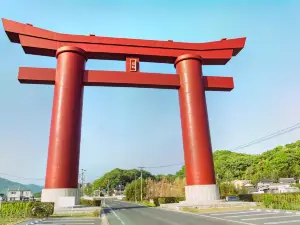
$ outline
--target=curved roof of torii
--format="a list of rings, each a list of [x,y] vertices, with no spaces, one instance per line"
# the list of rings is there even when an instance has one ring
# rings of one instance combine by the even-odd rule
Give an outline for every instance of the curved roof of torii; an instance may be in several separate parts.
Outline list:
[[[142,40],[138,39],[120,38],[104,37],[92,35],[87,36],[81,35],[62,34],[35,27],[30,24],[25,24],[5,19],[1,19],[6,33],[11,42],[20,43],[27,54],[31,54],[38,55],[55,57],[56,50],[60,47],[65,46],[75,46],[85,50],[89,59],[120,60],[126,60],[126,57],[138,57],[143,62],[174,63],[177,57],[184,54],[195,54],[201,56],[205,65],[224,65],[230,60],[232,56],[236,56],[243,48],[245,44],[246,38],[227,39],[223,39],[219,41],[203,43],[188,43],[168,41]]]

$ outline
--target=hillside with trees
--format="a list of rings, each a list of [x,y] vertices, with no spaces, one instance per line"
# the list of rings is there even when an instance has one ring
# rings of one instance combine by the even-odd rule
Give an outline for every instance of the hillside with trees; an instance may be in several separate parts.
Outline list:
[[[255,155],[249,154],[232,152],[227,150],[219,150],[214,152],[214,163],[215,171],[218,183],[225,181],[229,181],[237,179],[242,179],[251,180],[254,185],[260,180],[264,178],[272,179],[274,182],[278,182],[278,179],[288,177],[299,179],[300,177],[300,141],[296,141],[295,143],[288,144],[284,146],[279,146],[271,150],[265,152],[259,155]],[[185,167],[183,166],[181,170],[176,173],[177,176],[185,176]]]
[[[100,178],[94,181],[93,186],[94,190],[101,188],[101,189],[105,189],[109,186],[110,187],[115,187],[119,185],[123,185],[125,186],[129,183],[140,177],[141,172],[139,170],[135,169],[127,170],[116,168],[111,171],[106,173]],[[143,178],[147,179],[148,178],[154,178],[154,175],[147,171],[143,171]]]
[[[16,182],[11,181],[7,179],[3,178],[0,177],[0,193],[6,194],[8,189],[14,189],[31,190],[33,194],[37,193],[41,192],[41,191],[43,187],[38,185],[32,184],[23,184]]]
[[[288,144],[284,146],[279,146],[273,149],[257,155],[233,152],[226,150],[219,150],[214,152],[214,165],[218,184],[238,179],[242,179],[251,180],[254,185],[260,180],[266,178],[271,179],[275,182],[278,182],[278,179],[287,177],[299,179],[300,177],[300,141],[296,141],[295,143]],[[88,184],[89,192],[90,193],[94,190],[101,188],[114,187],[121,184],[125,186],[131,183],[140,177],[140,171],[136,169],[126,170],[117,168],[109,172],[99,179],[95,180],[93,184]],[[180,179],[184,181],[185,175],[185,167],[183,166],[179,171],[174,174],[162,175],[163,174],[153,175],[150,172],[143,170],[143,178],[149,181],[153,187],[152,189],[159,190],[163,187],[167,187],[169,185],[178,186],[178,189],[182,190],[182,183]],[[158,183],[156,187],[154,183]]]

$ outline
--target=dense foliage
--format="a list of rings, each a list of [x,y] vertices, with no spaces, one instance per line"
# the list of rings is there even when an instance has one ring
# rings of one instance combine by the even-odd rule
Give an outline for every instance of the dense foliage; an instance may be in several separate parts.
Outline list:
[[[126,199],[126,200],[131,201],[141,201],[141,194],[142,194],[143,199],[147,198],[146,197],[147,189],[147,185],[145,179],[144,181],[143,179],[141,183],[141,180],[136,180],[126,185],[125,193]],[[142,193],[141,192],[141,190],[143,190]],[[142,185],[140,184],[142,183]]]
[[[34,198],[41,198],[41,192],[37,192],[39,193],[35,193],[34,196],[33,194]]]
[[[220,187],[220,191],[222,196],[244,193],[240,189],[239,193],[229,182],[236,179],[251,180],[254,185],[260,180],[266,178],[271,179],[275,182],[277,182],[279,178],[292,177],[298,179],[300,178],[300,141],[283,146],[279,146],[271,150],[265,152],[259,155],[232,152],[227,150],[219,150],[214,152],[214,163],[217,181]],[[85,194],[90,195],[95,190],[99,188],[103,188],[107,189],[108,185],[111,188],[121,184],[125,186],[128,185],[127,192],[132,189],[133,181],[140,178],[140,171],[136,169],[128,170],[124,170],[116,168],[95,181],[93,184],[88,184],[84,190]],[[174,187],[174,183],[181,189],[184,196],[184,188],[180,187],[185,184],[178,185],[178,179],[185,179],[185,165],[174,175],[173,174],[163,175],[159,174],[154,176],[150,172],[143,170],[143,179],[148,180],[149,190],[146,190],[149,196],[158,195],[153,193],[159,192],[159,196],[165,197],[169,196],[167,188],[170,186]],[[173,197],[180,196],[180,191]],[[138,192],[140,185],[138,185]]]
[[[240,195],[240,199],[244,201],[252,201],[262,203],[265,207],[270,208],[276,209],[295,210],[300,210],[300,193],[282,193],[280,194],[252,194]]]
[[[287,177],[299,179],[300,177],[300,141],[283,146],[279,146],[271,150],[265,152],[259,155],[254,155],[242,153],[238,153],[225,150],[219,150],[214,153],[214,163],[216,175],[218,183],[229,181],[237,179],[242,179],[251,180],[254,185],[260,180],[266,178],[271,179],[275,182],[277,182],[279,178],[283,178]],[[185,172],[185,167],[183,166],[181,170],[176,173],[177,176],[184,176]]]
[[[98,199],[90,200],[84,199],[80,199],[80,205],[87,206],[101,206],[101,202],[100,198],[98,201]]]
[[[293,210],[300,210],[300,194],[298,193],[288,193],[284,194],[264,194],[263,197],[263,204],[268,208],[280,209]]]
[[[47,217],[53,214],[54,210],[54,203],[30,202],[4,202],[1,204],[0,213],[0,218],[3,217],[12,217],[10,216],[24,218],[35,217],[42,218]]]
[[[100,178],[94,181],[93,186],[95,190],[100,188],[103,189],[103,188],[107,189],[108,187],[113,188],[119,185],[123,185],[126,186],[126,184],[130,183],[141,176],[141,172],[137,169],[127,170],[117,168],[107,173],[106,173]],[[147,179],[147,178],[151,177],[153,178],[154,177],[151,173],[147,171],[143,171],[143,178]]]
[[[83,191],[84,195],[91,196],[93,195],[94,191],[94,189],[93,184],[89,183],[87,183],[84,188]]]

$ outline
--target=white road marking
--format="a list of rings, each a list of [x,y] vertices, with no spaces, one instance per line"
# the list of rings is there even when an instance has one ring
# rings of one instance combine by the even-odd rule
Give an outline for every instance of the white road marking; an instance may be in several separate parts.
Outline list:
[[[112,211],[110,212],[114,212],[113,213],[117,219],[121,222],[122,225],[126,225],[125,224],[121,219],[114,211],[115,210],[111,210],[113,209],[107,204],[104,205],[106,206]]]
[[[52,225],[60,224],[64,225],[68,224],[72,224],[87,225],[91,225],[96,223],[77,222],[76,220],[76,222],[72,221],[71,222],[59,221],[55,221],[54,223],[49,221],[45,221],[42,223],[35,224],[37,225],[53,224]]]
[[[237,214],[243,214],[250,213],[254,213],[257,211],[245,211],[239,212],[240,211],[236,212],[230,212],[218,213],[208,214],[212,216],[225,215],[229,215],[234,214],[232,215]]]
[[[168,209],[162,208],[158,208],[150,207],[150,209],[157,210],[162,210],[178,213],[180,213],[194,215],[194,216],[208,218],[218,220],[226,221],[228,222],[241,224],[248,225],[256,225],[256,224],[245,222],[232,220],[216,217],[211,216],[207,215],[191,213],[189,212],[179,211],[175,211]]]
[[[273,222],[267,222],[263,224],[270,224],[268,225],[274,224],[278,224],[293,223],[300,222],[300,220],[290,220],[292,221],[287,221]]]
[[[58,222],[56,221],[71,222],[69,221],[73,222],[71,221],[82,222],[93,222],[96,220],[94,219],[88,219],[76,218],[72,219],[74,218],[70,219],[71,218],[65,219],[54,218],[52,219],[53,218],[49,219],[42,222]]]
[[[231,218],[242,217],[253,216],[266,215],[270,215],[279,214],[277,213],[256,213],[258,214],[254,214],[242,215],[228,216],[225,217],[227,218]]]
[[[279,216],[265,217],[260,217],[254,218],[242,219],[240,219],[244,221],[257,220],[270,219],[279,218],[294,217],[299,217],[300,215],[289,215],[285,216]]]
[[[236,223],[248,225],[254,225],[256,224],[246,222],[238,221],[231,220],[223,218],[216,217],[205,215],[198,215],[193,213],[183,212],[185,213],[195,215],[200,217],[204,217],[213,219],[225,221],[233,223]]]
[[[149,207],[149,209],[156,210],[163,210],[172,212],[176,213],[180,213],[194,215],[194,216],[208,218],[218,220],[234,223],[248,225],[256,225],[256,224],[240,221],[231,220],[217,217],[210,216],[201,214],[197,214],[188,212],[180,211],[176,211],[164,208],[161,208]],[[129,203],[135,205],[139,205],[143,206],[144,205],[127,202],[125,203]],[[247,213],[250,213],[248,210]]]

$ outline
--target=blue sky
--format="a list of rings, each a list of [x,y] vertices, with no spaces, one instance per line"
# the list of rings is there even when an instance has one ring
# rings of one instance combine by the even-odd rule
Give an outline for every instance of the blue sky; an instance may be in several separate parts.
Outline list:
[[[170,40],[188,42],[202,42],[219,40],[225,38],[247,37],[246,45],[243,51],[224,66],[207,66],[203,69],[205,75],[233,76],[235,81],[235,89],[230,93],[214,92],[206,92],[213,149],[230,149],[300,122],[300,108],[299,104],[300,88],[299,63],[300,41],[300,1],[282,1],[202,1],[198,0],[174,1],[113,0],[101,1],[92,0],[78,1],[74,0],[30,1],[2,0],[0,11],[1,17],[64,33],[161,40]],[[93,87],[85,87],[80,168],[86,169],[87,180],[91,181],[116,167],[128,169],[143,166],[165,165],[183,162],[183,154],[178,99],[176,90]],[[17,82],[18,66],[45,67],[55,67],[56,62],[54,58],[26,55],[19,45],[10,43],[2,28],[0,28],[0,57],[1,61],[0,80],[0,157],[0,176],[21,182],[42,184],[45,175],[53,91],[53,86],[31,85],[22,85]],[[247,153],[260,153],[276,146],[299,140],[300,129],[262,143],[238,150]],[[113,70],[124,70],[125,66],[124,62],[89,60],[86,69]],[[149,72],[176,73],[173,65],[143,63],[140,70]],[[161,169],[150,169],[154,173],[172,173],[180,169],[180,165]],[[2,173],[25,177],[42,179],[19,179]]]

